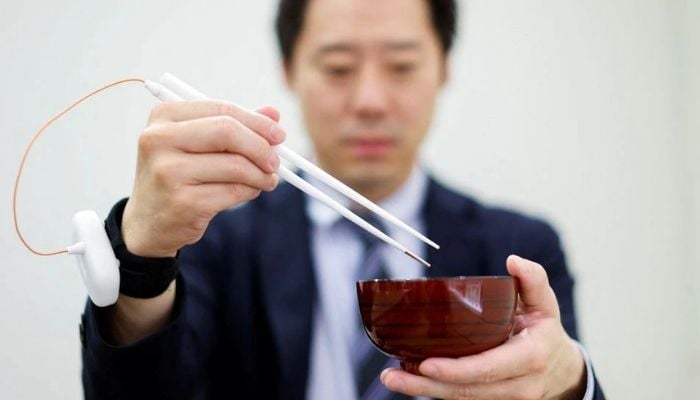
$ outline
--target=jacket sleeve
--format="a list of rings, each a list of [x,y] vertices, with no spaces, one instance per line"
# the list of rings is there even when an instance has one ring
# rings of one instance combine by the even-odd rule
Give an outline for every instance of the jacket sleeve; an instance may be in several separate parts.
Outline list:
[[[202,367],[183,350],[191,340],[187,333],[187,311],[183,304],[187,289],[182,279],[178,277],[176,301],[171,321],[164,329],[129,346],[113,346],[105,339],[102,311],[88,300],[82,319],[81,332],[83,371],[83,382],[85,398],[90,399],[191,398],[198,383],[194,378]]]
[[[541,264],[546,270],[550,284],[556,296],[560,311],[562,325],[572,339],[579,340],[579,336],[574,299],[574,279],[568,267],[566,258],[558,236],[550,225],[535,220],[531,222],[531,226],[524,227],[522,242],[530,244],[524,252],[523,256]]]
[[[170,321],[162,330],[128,346],[117,346],[110,344],[105,334],[104,311],[88,300],[81,322],[81,336],[83,369],[82,376],[85,399],[188,399],[205,397],[212,353],[217,345],[218,328],[216,314],[218,306],[216,280],[217,260],[211,258],[215,253],[206,239],[196,246],[182,249],[179,257],[180,271],[176,281],[176,298]]]
[[[534,248],[529,246],[524,256],[541,264],[547,272],[549,282],[556,296],[559,306],[562,324],[565,330],[572,339],[579,341],[579,337],[574,304],[574,279],[568,268],[565,255],[556,232],[547,224],[533,220],[531,227],[526,228],[526,234],[522,236],[528,238],[535,244]],[[584,357],[587,369],[587,388],[585,400],[604,400],[605,396],[592,368],[592,364],[584,349]]]

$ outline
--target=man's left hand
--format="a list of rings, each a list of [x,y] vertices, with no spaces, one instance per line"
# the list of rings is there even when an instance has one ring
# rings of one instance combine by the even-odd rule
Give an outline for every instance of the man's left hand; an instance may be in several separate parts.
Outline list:
[[[386,369],[381,376],[381,381],[388,389],[409,395],[451,399],[582,399],[586,386],[586,368],[581,352],[565,332],[561,324],[558,304],[543,267],[536,263],[516,256],[510,256],[506,262],[509,273],[518,279],[520,300],[516,314],[513,335],[502,345],[478,354],[455,359],[441,358],[431,358],[422,362],[419,369],[423,376],[417,376],[398,369]]]

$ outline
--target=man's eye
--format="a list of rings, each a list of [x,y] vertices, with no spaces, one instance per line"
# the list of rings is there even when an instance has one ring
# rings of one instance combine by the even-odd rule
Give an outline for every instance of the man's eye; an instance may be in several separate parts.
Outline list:
[[[352,72],[352,68],[351,67],[343,66],[330,66],[325,68],[325,72],[326,74],[331,76],[332,77],[343,77],[348,75]]]
[[[413,63],[396,63],[391,66],[392,73],[393,72],[397,74],[407,74],[415,70],[415,64]]]

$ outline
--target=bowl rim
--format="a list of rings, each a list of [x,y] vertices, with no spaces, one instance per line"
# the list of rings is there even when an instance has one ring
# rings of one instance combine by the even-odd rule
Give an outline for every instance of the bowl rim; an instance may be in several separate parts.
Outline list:
[[[477,276],[462,276],[440,277],[425,277],[409,278],[399,279],[385,278],[381,279],[359,280],[355,282],[358,284],[380,282],[403,283],[431,281],[457,281],[480,280],[511,280],[516,279],[512,276],[508,275],[481,275]]]

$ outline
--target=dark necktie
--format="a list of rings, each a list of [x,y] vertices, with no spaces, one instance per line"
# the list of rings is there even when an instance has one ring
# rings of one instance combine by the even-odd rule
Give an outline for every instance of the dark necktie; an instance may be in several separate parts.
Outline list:
[[[367,336],[358,317],[359,325],[351,353],[358,397],[363,400],[396,400],[411,399],[411,397],[389,391],[380,383],[379,376],[382,370],[391,366],[397,366],[398,362],[389,358],[374,347]],[[363,254],[356,278],[357,280],[386,279],[388,275],[381,257],[381,251],[384,246],[382,241],[356,225],[351,224],[356,235],[360,239],[363,249]],[[374,215],[361,215],[366,221],[385,232],[384,228]]]

